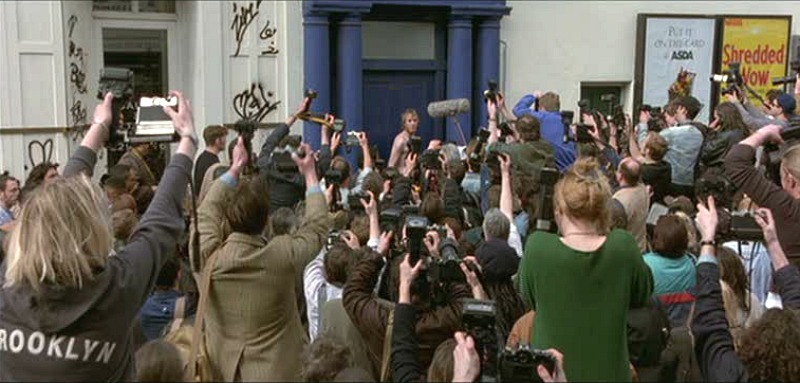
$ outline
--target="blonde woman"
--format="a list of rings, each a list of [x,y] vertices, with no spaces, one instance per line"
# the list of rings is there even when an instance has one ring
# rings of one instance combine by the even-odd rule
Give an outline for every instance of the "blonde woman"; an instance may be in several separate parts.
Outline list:
[[[519,271],[521,293],[535,311],[532,346],[538,349],[557,348],[568,362],[565,373],[574,381],[631,381],[626,329],[628,309],[643,306],[653,293],[653,278],[631,234],[617,229],[609,232],[610,224],[609,203],[611,196],[608,182],[595,159],[578,160],[555,186],[554,198],[555,218],[561,235],[542,232],[533,233],[528,240]]]
[[[178,111],[167,110],[181,139],[151,204],[124,249],[116,254],[112,251],[113,237],[110,227],[110,213],[105,193],[91,179],[98,151],[108,137],[113,95],[109,93],[94,112],[93,124],[65,168],[63,177],[34,191],[23,207],[18,225],[11,234],[6,262],[2,265],[0,299],[0,381],[130,381],[135,378],[131,327],[138,311],[152,289],[166,256],[174,251],[177,237],[184,231],[181,203],[189,179],[196,146],[192,114],[187,100],[179,92],[172,92],[179,100]]]

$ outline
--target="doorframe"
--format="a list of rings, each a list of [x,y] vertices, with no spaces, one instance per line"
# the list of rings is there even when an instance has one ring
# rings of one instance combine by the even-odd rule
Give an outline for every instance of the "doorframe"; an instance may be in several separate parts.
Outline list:
[[[362,73],[371,72],[394,71],[421,72],[434,71],[434,93],[439,101],[446,98],[447,53],[447,26],[442,22],[436,20],[434,34],[434,56],[433,60],[417,59],[406,60],[400,59],[362,59]],[[445,123],[444,119],[438,118],[433,118],[432,137],[444,137],[445,129]],[[427,111],[419,111],[423,114]]]
[[[178,43],[179,39],[178,32],[177,21],[171,20],[164,21],[160,20],[100,19],[94,18],[94,28],[92,37],[94,50],[97,54],[92,55],[92,63],[95,68],[104,68],[103,41],[103,28],[124,29],[157,30],[167,30],[167,90],[178,90],[183,89],[180,75],[181,61],[180,49]]]

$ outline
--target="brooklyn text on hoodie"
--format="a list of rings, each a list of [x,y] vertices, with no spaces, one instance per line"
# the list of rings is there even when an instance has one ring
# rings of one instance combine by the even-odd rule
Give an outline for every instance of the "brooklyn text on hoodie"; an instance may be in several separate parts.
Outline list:
[[[17,354],[24,352],[34,356],[45,356],[54,358],[72,360],[79,360],[83,362],[108,364],[116,347],[116,342],[105,342],[77,337],[69,337],[56,335],[46,335],[39,331],[35,331],[29,334],[20,329],[9,330],[0,328],[0,352],[9,352]]]

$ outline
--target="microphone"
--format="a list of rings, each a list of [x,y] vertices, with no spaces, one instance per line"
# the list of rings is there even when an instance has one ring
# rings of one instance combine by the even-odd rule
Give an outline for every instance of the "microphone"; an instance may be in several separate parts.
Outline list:
[[[448,117],[460,114],[469,113],[470,109],[470,104],[469,100],[465,98],[455,99],[432,102],[428,104],[427,110],[430,117],[435,118]]]

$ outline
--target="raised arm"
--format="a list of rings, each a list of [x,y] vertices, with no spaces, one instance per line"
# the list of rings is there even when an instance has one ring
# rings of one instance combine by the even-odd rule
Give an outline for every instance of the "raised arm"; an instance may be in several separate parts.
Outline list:
[[[792,206],[792,210],[797,209],[796,213],[800,213],[800,204],[785,191],[769,180],[753,166],[757,147],[769,142],[782,143],[782,139],[780,135],[781,127],[777,125],[770,125],[761,129],[731,148],[725,160],[725,172],[733,184],[737,186],[756,203],[761,206],[775,210],[782,206]]]
[[[154,286],[161,267],[170,254],[174,253],[177,241],[185,228],[182,204],[191,175],[192,163],[196,149],[197,141],[194,131],[193,115],[188,100],[179,92],[173,91],[169,94],[176,96],[179,102],[177,112],[166,106],[165,111],[172,119],[175,130],[181,137],[176,153],[167,167],[151,203],[133,234],[127,246],[120,252],[118,259],[126,265],[122,283],[134,287],[132,298],[139,302],[132,306],[138,308],[145,300]]]
[[[307,155],[301,159],[296,154],[292,154],[292,158],[298,166],[299,171],[304,176],[307,189],[305,202],[306,206],[304,220],[305,224],[290,236],[283,236],[277,237],[272,241],[287,242],[283,245],[275,245],[279,248],[290,248],[289,261],[298,273],[313,259],[321,249],[332,222],[328,213],[328,205],[319,184],[314,156],[310,154],[311,150],[310,146],[302,143],[301,148]]]
[[[92,124],[83,139],[80,146],[71,157],[64,169],[63,176],[68,177],[74,176],[80,173],[84,173],[89,177],[93,176],[93,172],[97,158],[97,151],[102,148],[104,143],[108,138],[109,134],[108,130],[111,122],[113,94],[109,92],[105,96],[103,102],[97,105],[94,112]]]
[[[774,271],[773,275],[776,289],[782,300],[784,308],[791,309],[796,309],[800,308],[800,272],[796,266],[790,264],[780,244],[776,233],[775,224],[771,210],[764,208],[759,208],[755,216],[756,221],[762,229],[764,235],[764,239],[771,259]]]
[[[392,342],[391,361],[393,381],[398,383],[419,381],[422,375],[422,370],[417,361],[418,347],[415,331],[417,322],[416,308],[411,304],[411,284],[422,268],[423,261],[419,260],[413,268],[410,264],[408,254],[400,267],[399,299],[394,314],[394,325],[392,335]]]
[[[513,109],[513,114],[518,118],[523,115],[531,113],[531,106],[537,101],[537,97],[532,94],[528,94],[520,99]]]
[[[344,289],[342,298],[344,307],[353,323],[362,335],[365,341],[369,343],[377,339],[384,339],[386,325],[389,314],[389,308],[385,307],[378,303],[373,295],[373,291],[377,282],[384,263],[383,257],[377,253],[373,253],[359,262],[348,279]]]

